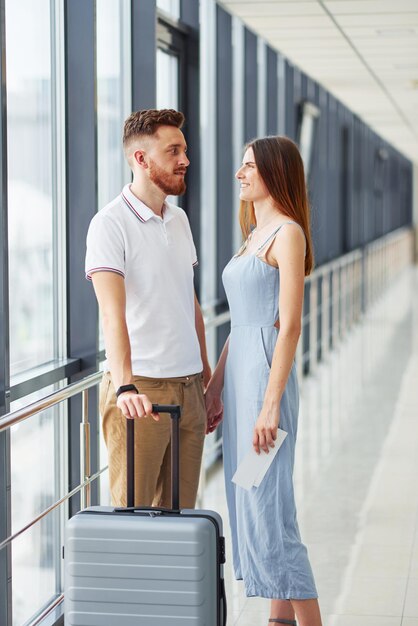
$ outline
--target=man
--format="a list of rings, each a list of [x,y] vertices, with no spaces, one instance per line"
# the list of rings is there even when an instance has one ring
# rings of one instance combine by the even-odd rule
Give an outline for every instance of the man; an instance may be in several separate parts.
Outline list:
[[[96,214],[91,223],[87,238],[86,276],[92,280],[101,313],[106,347],[107,364],[100,391],[100,410],[103,420],[103,430],[109,456],[110,486],[113,506],[126,506],[126,418],[135,420],[135,458],[136,464],[135,505],[171,507],[170,426],[170,416],[152,414],[152,403],[182,405],[180,425],[180,507],[193,508],[195,504],[206,425],[206,415],[203,391],[211,375],[207,358],[203,318],[193,287],[193,266],[197,264],[196,253],[187,217],[182,209],[166,201],[167,195],[182,195],[186,190],[185,177],[189,161],[186,155],[187,146],[181,129],[184,122],[184,114],[170,109],[136,111],[125,121],[123,141],[125,155],[133,173],[133,183],[125,186],[121,194]]]

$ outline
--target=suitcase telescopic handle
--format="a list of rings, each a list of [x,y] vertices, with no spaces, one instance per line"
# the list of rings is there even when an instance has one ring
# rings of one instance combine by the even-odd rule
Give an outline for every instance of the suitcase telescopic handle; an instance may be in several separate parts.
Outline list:
[[[171,417],[171,465],[172,487],[172,510],[178,511],[180,506],[179,485],[179,422],[181,415],[181,407],[177,405],[152,404],[152,411],[155,413],[168,413]],[[134,507],[134,492],[135,470],[134,437],[134,419],[127,419],[127,507]]]

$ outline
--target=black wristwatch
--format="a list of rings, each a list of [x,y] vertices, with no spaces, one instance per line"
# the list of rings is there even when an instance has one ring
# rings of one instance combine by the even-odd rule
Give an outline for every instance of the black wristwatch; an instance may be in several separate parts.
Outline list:
[[[132,391],[138,394],[139,392],[135,385],[133,384],[126,384],[128,385],[123,385],[118,388],[116,392],[116,396],[117,398],[123,393],[128,391]]]

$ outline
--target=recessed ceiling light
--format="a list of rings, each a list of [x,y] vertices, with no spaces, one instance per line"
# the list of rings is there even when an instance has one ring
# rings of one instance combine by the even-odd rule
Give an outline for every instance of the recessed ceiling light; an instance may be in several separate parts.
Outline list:
[[[416,32],[415,29],[411,28],[393,29],[395,28],[388,28],[386,29],[376,29],[376,33],[380,36],[385,37],[397,37],[412,36],[416,36]]]

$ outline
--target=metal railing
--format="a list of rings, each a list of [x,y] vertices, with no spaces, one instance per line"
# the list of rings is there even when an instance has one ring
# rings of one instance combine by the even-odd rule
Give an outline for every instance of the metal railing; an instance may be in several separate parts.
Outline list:
[[[329,350],[337,346],[354,324],[358,322],[365,311],[369,309],[390,284],[394,277],[414,260],[414,235],[412,229],[403,228],[389,234],[359,250],[353,251],[316,269],[306,280],[305,295],[305,312],[302,319],[302,336],[297,348],[296,359],[299,377],[314,372],[318,362],[324,359]]]
[[[313,372],[318,362],[324,358],[329,350],[334,348],[367,309],[372,306],[395,276],[413,261],[414,253],[413,231],[409,229],[400,229],[367,246],[362,250],[357,250],[318,268],[306,279],[305,312],[302,321],[302,339],[298,345],[296,357],[300,375]],[[11,413],[0,419],[0,433],[44,411],[81,393],[82,397],[82,411],[80,427],[80,484],[40,513],[27,524],[1,542],[0,551],[76,494],[81,492],[81,507],[85,508],[91,504],[91,483],[101,476],[109,467],[104,467],[91,476],[90,461],[90,429],[88,415],[88,392],[101,381],[102,372],[98,372]],[[229,322],[230,316],[228,310],[206,321],[206,327],[209,331]],[[62,593],[32,622],[32,626],[39,623],[64,600]],[[206,455],[212,454],[221,444],[221,438],[205,450]],[[203,463],[203,472],[200,491],[204,488],[206,470]]]

